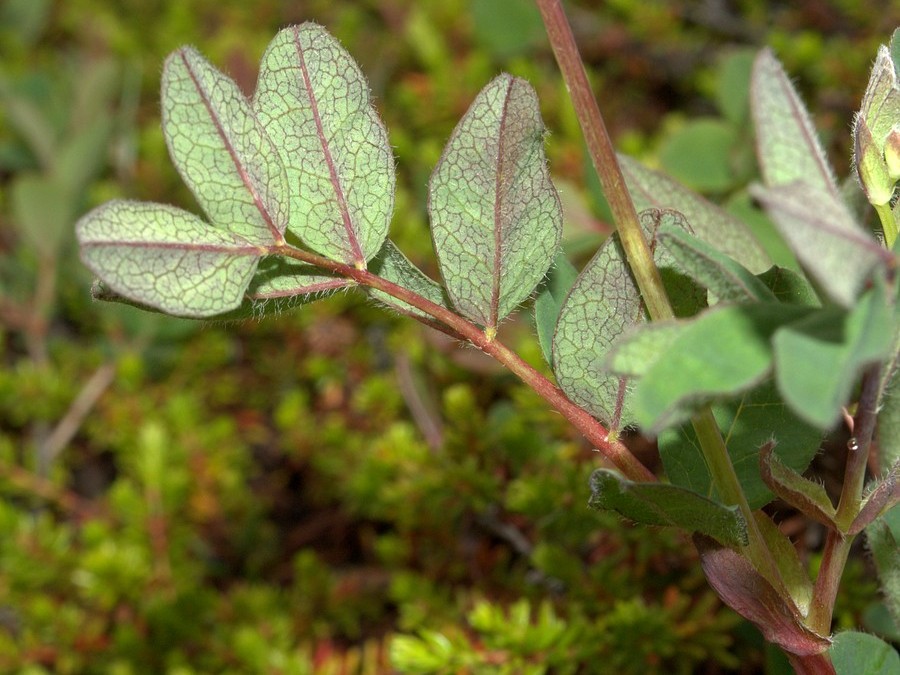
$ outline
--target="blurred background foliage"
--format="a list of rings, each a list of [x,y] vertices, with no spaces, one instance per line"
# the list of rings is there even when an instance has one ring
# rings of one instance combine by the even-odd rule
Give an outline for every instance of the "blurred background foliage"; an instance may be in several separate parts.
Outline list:
[[[548,153],[566,210],[566,250],[581,263],[610,230],[609,218],[535,10],[524,0],[0,0],[0,557],[0,671],[12,673],[278,673],[785,673],[754,629],[723,607],[706,586],[689,541],[669,531],[640,529],[586,509],[588,476],[598,463],[590,448],[531,392],[476,353],[346,293],[267,321],[230,325],[198,324],[90,302],[90,277],[77,261],[71,226],[84,210],[114,196],[162,201],[197,209],[166,156],[157,107],[161,64],[167,52],[191,42],[251,93],[259,57],[279,26],[315,19],[343,41],[367,74],[398,159],[398,191],[392,237],[419,265],[435,274],[425,215],[426,181],[451,130],[479,89],[501,69],[529,78],[538,90],[549,131]],[[900,3],[727,1],[585,0],[566,3],[617,145],[756,220],[762,237],[767,228],[742,189],[756,174],[747,120],[746,85],[752,53],[764,44],[773,47],[803,91],[836,165],[847,172],[851,113],[857,106],[876,47],[900,21]],[[880,627],[868,562],[862,552],[852,559],[836,615],[839,626]],[[504,325],[502,338],[543,369],[532,327],[526,317]],[[785,510],[779,517],[815,567],[820,533]],[[654,448],[632,438],[636,450],[652,465]]]

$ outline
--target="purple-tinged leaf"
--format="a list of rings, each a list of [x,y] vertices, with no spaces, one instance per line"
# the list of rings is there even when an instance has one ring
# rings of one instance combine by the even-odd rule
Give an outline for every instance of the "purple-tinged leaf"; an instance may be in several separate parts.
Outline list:
[[[891,509],[900,502],[900,461],[891,468],[886,476],[878,480],[874,486],[868,492],[864,499],[860,512],[847,529],[847,535],[857,535],[871,523]]]
[[[290,230],[312,249],[332,259],[361,267],[379,251],[387,235],[393,208],[395,177],[394,162],[386,131],[372,103],[365,77],[347,51],[322,27],[311,22],[281,30],[269,45],[262,61],[253,109],[274,142],[287,172],[290,188]]]
[[[793,86],[771,50],[765,49],[756,57],[751,78],[751,108],[757,137],[757,153],[761,171],[766,184],[772,187],[784,185],[796,181],[803,181],[836,199],[840,197],[833,172],[826,158],[807,111]]]
[[[835,509],[823,486],[807,479],[782,462],[780,458],[772,452],[776,442],[769,442],[760,449],[759,456],[760,474],[764,482],[775,495],[799,510],[808,517],[830,527],[834,527]]]
[[[876,58],[859,113],[859,118],[865,122],[879,149],[883,148],[884,140],[894,125],[900,122],[900,87],[898,83],[897,72],[889,50],[886,46],[881,45],[878,50]]]
[[[755,186],[750,191],[764,206],[778,229],[806,271],[833,300],[845,307],[851,306],[876,268],[894,265],[893,256],[886,251],[857,224],[839,197],[803,181],[767,188]]]
[[[755,570],[747,559],[734,550],[723,547],[710,538],[695,534],[693,540],[700,553],[701,565],[710,584],[723,601],[740,615],[757,626],[767,641],[780,647],[791,654],[810,655],[821,653],[829,647],[830,641],[827,637],[819,635],[806,627],[797,607],[785,599]]]
[[[754,273],[761,273],[771,266],[770,258],[746,225],[719,207],[664,174],[651,170],[635,160],[623,155],[619,155],[620,164],[631,196],[638,212],[651,208],[678,211],[685,217],[695,235],[726,255],[737,261]]]
[[[481,91],[451,136],[429,184],[429,209],[434,243],[448,295],[462,315],[484,326],[487,332],[495,332],[499,322],[532,293],[555,258],[561,237],[562,217],[560,201],[550,179],[543,147],[545,131],[535,91],[526,81],[503,73]]]
[[[234,234],[253,244],[266,245],[282,242],[289,215],[287,176],[273,144],[254,115],[248,102],[235,83],[213,67],[193,48],[185,47],[171,54],[166,61],[162,81],[162,124],[171,157],[180,174],[215,227]]]
[[[235,234],[211,227],[197,216],[171,206],[129,201],[111,201],[85,215],[76,225],[82,260],[109,288],[131,300],[176,316],[197,318],[214,316],[235,309],[241,304],[262,252],[259,247]]]

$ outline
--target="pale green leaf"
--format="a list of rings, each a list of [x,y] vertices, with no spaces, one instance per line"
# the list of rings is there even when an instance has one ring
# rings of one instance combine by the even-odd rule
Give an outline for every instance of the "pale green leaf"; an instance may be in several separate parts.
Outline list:
[[[723,505],[686,489],[661,483],[637,483],[625,479],[615,472],[607,469],[599,469],[592,474],[589,507],[600,510],[612,510],[637,523],[661,526],[675,526],[692,533],[699,532],[711,537],[728,546],[741,546],[747,544],[747,526],[737,507]]]
[[[370,271],[378,276],[413,292],[435,304],[447,308],[447,304],[442,287],[426,275],[401,252],[391,240],[386,240],[379,254],[370,262]],[[417,308],[382,291],[370,287],[369,292],[373,298],[399,312],[412,316],[432,318],[430,315]]]
[[[349,53],[322,27],[311,22],[281,30],[269,45],[262,61],[252,108],[273,140],[287,172],[290,189],[290,230],[312,249],[332,259],[361,267],[379,251],[387,235],[393,208],[395,178],[393,157],[385,128],[373,106],[365,77]]]
[[[234,234],[215,229],[194,215],[171,206],[129,201],[111,201],[85,215],[75,226],[83,262],[114,291],[132,300],[176,316],[193,317],[209,317],[235,309],[241,304],[261,254],[260,248]]]
[[[900,656],[894,647],[877,637],[866,633],[850,631],[835,634],[832,645],[828,652],[837,675],[896,675],[900,670]]]
[[[627,392],[630,385],[628,378],[608,373],[606,358],[614,342],[631,327],[646,322],[646,313],[635,281],[628,266],[617,236],[613,235],[601,247],[577,278],[560,312],[553,343],[553,368],[560,386],[571,399],[603,422],[614,432],[634,423]],[[640,213],[641,224],[651,245],[655,244],[657,230],[665,222],[671,222],[677,227],[688,227],[680,213],[650,210]],[[655,247],[654,259],[664,273],[671,267],[671,257],[660,247]]]
[[[763,204],[784,238],[807,272],[834,301],[846,307],[850,307],[875,268],[893,265],[893,257],[857,224],[840,198],[804,182],[799,181],[772,188],[756,188],[751,191]]]
[[[713,405],[712,410],[718,426],[722,431],[727,449],[739,481],[752,508],[760,508],[770,501],[773,495],[763,480],[760,471],[760,450],[773,440],[777,441],[774,452],[785,467],[798,472],[804,471],[818,450],[822,439],[821,431],[803,422],[782,401],[773,382],[769,381],[732,401]],[[660,453],[668,477],[674,483],[714,498],[718,498],[703,454],[691,425],[685,425],[679,429],[670,430],[661,434],[658,440]]]
[[[528,82],[503,73],[481,91],[453,133],[429,182],[429,210],[434,243],[448,295],[461,314],[491,330],[533,292],[556,256],[561,235],[562,215],[559,198],[550,180],[543,148],[545,131],[536,94]]]
[[[254,244],[264,245],[280,242],[288,220],[287,177],[275,147],[252,112],[250,105],[235,83],[213,67],[193,48],[185,47],[171,54],[165,62],[162,81],[162,124],[171,157],[182,177],[213,224]]]
[[[739,262],[752,272],[759,273],[770,267],[771,263],[768,256],[746,225],[725,211],[669,177],[645,167],[635,160],[619,154],[619,161],[630,193],[636,208],[639,212],[649,208],[670,209],[680,212],[690,224],[694,234],[728,256]]]
[[[669,345],[664,357],[654,362],[635,386],[631,402],[636,421],[647,433],[656,433],[667,427],[687,420],[698,406],[747,391],[762,382],[771,371],[773,356],[769,340],[773,332],[783,324],[808,311],[804,308],[777,304],[756,304],[743,306],[728,306],[711,309],[686,322],[687,326]]]
[[[665,225],[660,228],[657,241],[671,254],[680,270],[715,295],[719,302],[728,303],[737,303],[747,301],[774,302],[776,297],[765,285],[743,266],[715,249],[705,242],[689,234],[680,228]]]
[[[536,297],[534,303],[534,315],[536,328],[540,346],[547,362],[552,364],[552,341],[562,306],[578,275],[577,269],[573,266],[564,253],[560,252],[557,256],[553,266],[548,274],[547,281]]]
[[[801,181],[836,200],[839,196],[833,172],[825,156],[808,113],[795,89],[771,50],[765,49],[757,55],[751,78],[751,108],[756,134],[758,159],[762,174],[767,185],[773,187]]]
[[[841,407],[847,403],[860,372],[864,366],[886,357],[894,343],[894,317],[891,307],[886,300],[883,283],[876,283],[875,287],[863,295],[852,310],[846,313],[834,308],[825,309],[780,328],[773,337],[776,363],[776,378],[781,394],[794,411],[809,423],[824,429],[830,428],[839,418]]]

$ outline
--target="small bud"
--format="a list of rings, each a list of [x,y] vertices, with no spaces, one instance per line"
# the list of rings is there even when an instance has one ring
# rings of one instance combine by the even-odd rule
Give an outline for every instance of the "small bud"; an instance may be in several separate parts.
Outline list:
[[[875,206],[881,206],[889,203],[894,191],[895,180],[891,179],[885,159],[885,155],[875,143],[865,119],[860,116],[856,120],[854,131],[855,151],[854,159],[859,179],[869,202]]]
[[[900,124],[896,124],[888,135],[885,142],[884,152],[885,160],[890,178],[894,181],[900,180]]]

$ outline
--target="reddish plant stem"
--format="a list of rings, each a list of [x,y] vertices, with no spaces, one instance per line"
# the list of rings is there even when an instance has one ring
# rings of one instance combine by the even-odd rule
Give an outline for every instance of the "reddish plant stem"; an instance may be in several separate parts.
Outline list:
[[[309,252],[284,245],[272,247],[269,252],[273,254],[284,255],[351,279],[362,285],[382,291],[426,313],[448,328],[448,333],[459,339],[466,340],[505,366],[565,417],[593,445],[628,478],[635,481],[657,481],[656,477],[619,440],[610,440],[608,431],[602,424],[573,402],[555,385],[506,346],[487,335],[482,329],[443,306],[434,303],[415,293],[365,270],[331,260]],[[433,322],[426,320],[425,324],[434,326]]]
[[[875,365],[866,370],[863,376],[856,417],[853,424],[853,434],[848,451],[841,496],[835,519],[837,525],[846,529],[859,513],[862,501],[867,461],[876,423],[878,399],[881,392],[881,365]],[[807,622],[810,628],[823,635],[830,634],[834,604],[854,536],[845,536],[835,529],[831,529],[827,533],[823,557],[815,584]]]
[[[794,668],[796,675],[835,675],[835,670],[827,654],[823,653],[802,656],[788,653],[787,656],[792,667]]]

